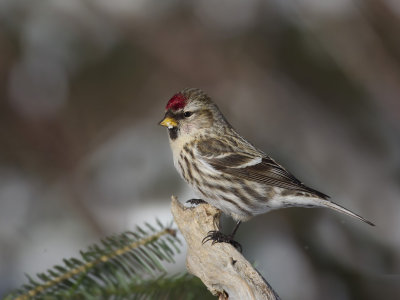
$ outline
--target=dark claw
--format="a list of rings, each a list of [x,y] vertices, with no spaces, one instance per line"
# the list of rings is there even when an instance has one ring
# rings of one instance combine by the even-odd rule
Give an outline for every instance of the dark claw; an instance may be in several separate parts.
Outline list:
[[[212,245],[216,244],[217,243],[228,243],[235,247],[238,251],[242,252],[242,247],[239,243],[234,240],[233,239],[231,235],[226,235],[219,231],[214,231],[210,231],[207,235],[202,241],[203,244],[209,241],[212,241]]]
[[[209,241],[213,241],[214,244],[214,234],[215,236],[218,231],[209,231],[205,238],[203,238],[202,243],[203,244]]]
[[[195,205],[198,206],[196,205],[207,203],[207,202],[201,199],[192,199],[188,200],[185,202],[193,205]]]

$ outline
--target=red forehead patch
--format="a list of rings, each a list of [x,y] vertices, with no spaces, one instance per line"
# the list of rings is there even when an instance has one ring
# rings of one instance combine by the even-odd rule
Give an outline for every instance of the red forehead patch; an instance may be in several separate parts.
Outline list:
[[[166,107],[167,111],[168,109],[175,110],[175,111],[185,107],[186,105],[187,99],[182,94],[178,93],[179,94],[175,94],[168,102]]]

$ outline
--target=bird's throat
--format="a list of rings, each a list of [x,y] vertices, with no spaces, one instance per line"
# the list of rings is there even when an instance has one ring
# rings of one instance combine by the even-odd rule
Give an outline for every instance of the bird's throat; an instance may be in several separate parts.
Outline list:
[[[177,127],[173,127],[173,128],[168,129],[169,136],[171,140],[176,140],[176,139],[178,136],[178,129]]]

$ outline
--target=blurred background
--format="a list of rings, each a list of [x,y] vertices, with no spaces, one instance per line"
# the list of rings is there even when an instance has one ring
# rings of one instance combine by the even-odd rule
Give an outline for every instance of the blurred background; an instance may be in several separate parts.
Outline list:
[[[165,104],[174,93],[185,87],[199,87],[208,92],[238,131],[285,166],[308,185],[330,195],[332,199],[377,224],[373,227],[330,210],[291,208],[260,216],[242,225],[237,238],[244,246],[244,255],[253,262],[283,299],[399,299],[400,288],[400,2],[395,0],[295,0],[291,1],[233,0],[163,0],[0,0],[0,297],[25,282],[24,272],[33,275],[61,262],[64,257],[78,256],[78,251],[107,235],[131,229],[145,221],[154,222],[156,217],[167,223],[172,219],[169,209],[171,194],[187,201],[192,194],[174,169],[165,128],[157,126],[163,115]],[[185,270],[183,254],[173,271]]]

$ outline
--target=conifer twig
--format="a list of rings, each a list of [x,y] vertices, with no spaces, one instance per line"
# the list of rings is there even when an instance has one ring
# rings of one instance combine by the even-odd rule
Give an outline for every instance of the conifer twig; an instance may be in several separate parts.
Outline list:
[[[232,245],[225,243],[219,243],[213,245],[209,242],[202,245],[202,241],[209,231],[218,229],[220,213],[217,209],[207,204],[201,204],[193,208],[186,208],[178,201],[176,197],[172,196],[172,213],[176,222],[188,245],[188,251],[186,261],[186,265],[189,272],[200,278],[210,291],[221,299],[262,299],[275,300],[280,298],[261,275]]]
[[[122,294],[130,290],[132,299],[158,292],[147,289],[149,285],[165,282],[169,284],[179,283],[179,278],[165,277],[166,271],[160,261],[174,262],[172,256],[179,251],[175,243],[180,243],[176,236],[176,231],[169,227],[165,227],[161,222],[157,221],[157,227],[146,223],[146,230],[138,226],[135,231],[128,231],[121,234],[104,238],[99,244],[94,244],[84,251],[80,251],[81,258],[64,259],[64,266],[57,265],[45,273],[37,273],[37,279],[27,276],[30,282],[8,295],[6,299],[24,300],[31,299],[85,299],[88,294],[95,295]]]

